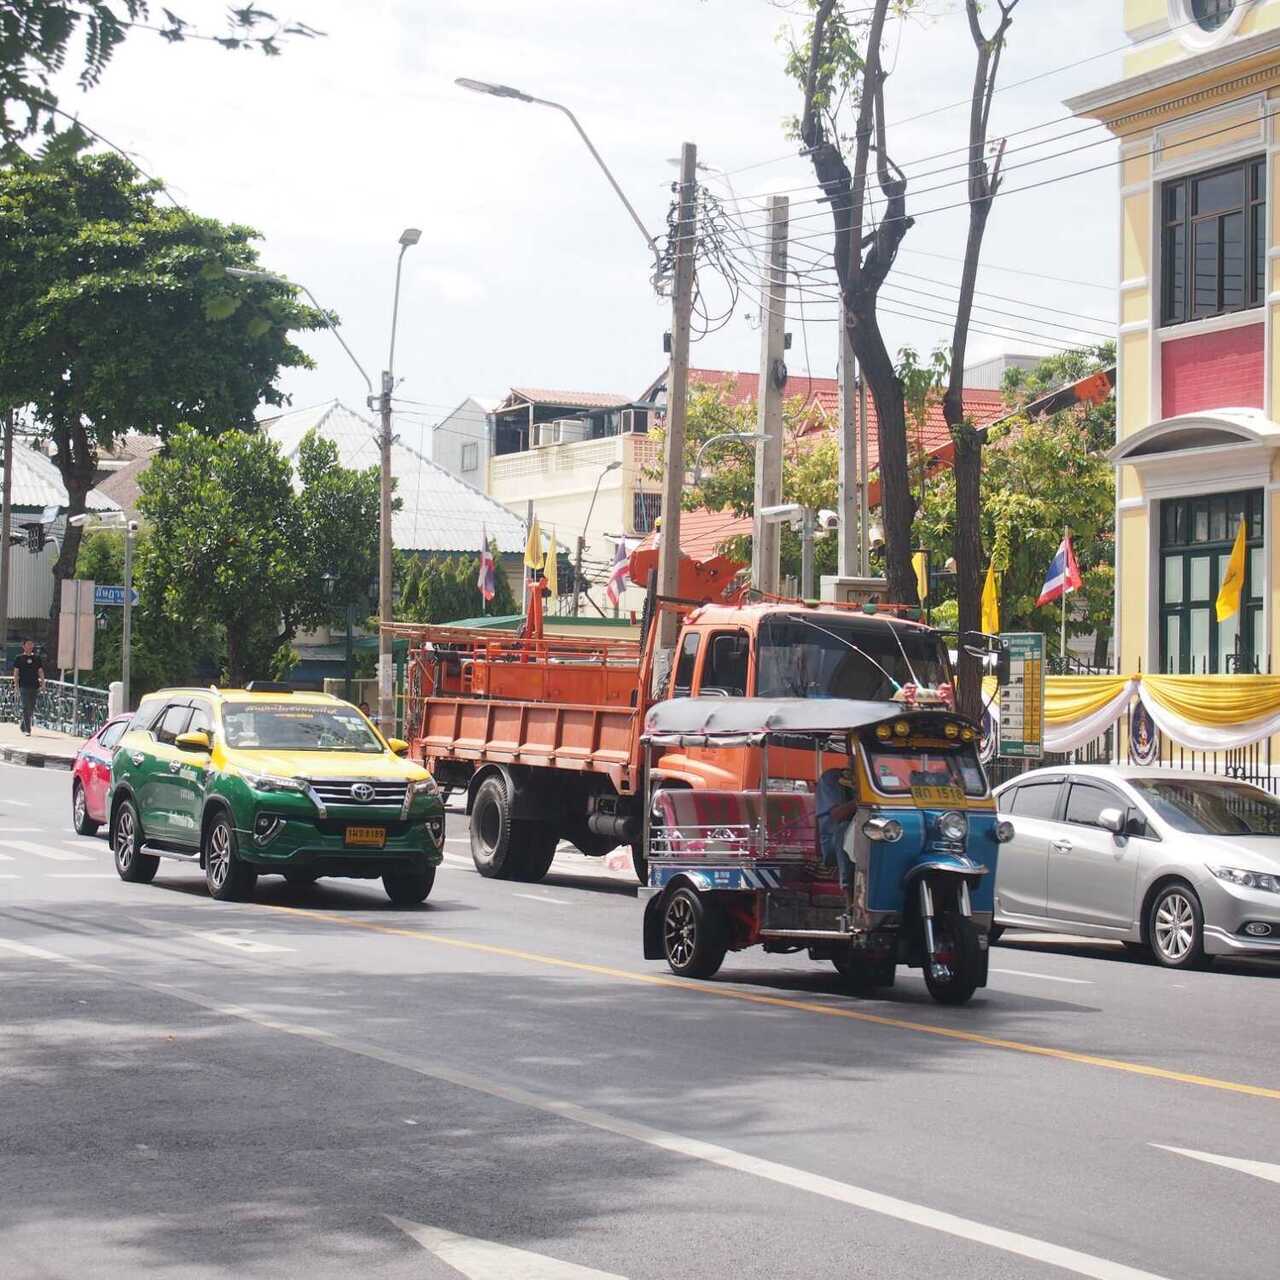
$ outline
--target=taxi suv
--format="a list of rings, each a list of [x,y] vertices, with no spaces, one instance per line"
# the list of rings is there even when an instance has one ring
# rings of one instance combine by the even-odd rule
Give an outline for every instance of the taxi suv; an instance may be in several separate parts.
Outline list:
[[[292,883],[309,883],[321,877],[381,878],[388,897],[398,905],[414,905],[429,896],[442,855],[445,817],[438,789],[427,770],[405,759],[407,743],[382,736],[356,708],[325,693],[293,692],[287,684],[252,682],[244,690],[172,689],[147,695],[117,742],[111,766],[109,833],[117,872],[125,882],[150,883],[163,857],[200,865],[213,898],[231,901],[249,896],[260,874],[280,874]]]

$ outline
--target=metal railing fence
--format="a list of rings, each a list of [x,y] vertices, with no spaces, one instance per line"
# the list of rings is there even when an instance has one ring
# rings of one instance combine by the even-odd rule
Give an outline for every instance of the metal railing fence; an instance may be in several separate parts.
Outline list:
[[[34,720],[38,726],[80,737],[88,737],[108,719],[108,695],[107,690],[48,679],[37,697]],[[19,722],[20,706],[13,680],[1,680],[0,685],[0,721]]]

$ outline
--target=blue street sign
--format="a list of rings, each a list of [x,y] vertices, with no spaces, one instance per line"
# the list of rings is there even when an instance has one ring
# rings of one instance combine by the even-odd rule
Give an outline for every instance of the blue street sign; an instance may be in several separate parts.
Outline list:
[[[125,587],[117,585],[96,585],[94,592],[94,607],[111,606],[122,607],[125,602]],[[131,592],[131,603],[135,608],[139,602],[139,594],[135,587]]]

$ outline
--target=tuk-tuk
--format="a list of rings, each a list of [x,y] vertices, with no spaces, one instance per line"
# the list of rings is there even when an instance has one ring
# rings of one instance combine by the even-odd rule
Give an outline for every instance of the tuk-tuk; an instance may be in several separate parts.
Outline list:
[[[644,921],[644,958],[663,959],[678,976],[704,979],[718,971],[727,951],[761,945],[768,952],[807,952],[813,960],[830,960],[852,988],[863,992],[892,985],[898,964],[922,967],[929,991],[940,1003],[961,1004],[986,982],[998,846],[1012,837],[1012,825],[998,817],[978,753],[979,733],[974,725],[945,707],[832,699],[693,698],[660,701],[647,714],[644,737],[648,789],[644,834],[649,870]],[[708,752],[759,751],[758,790],[673,786],[684,752],[695,751],[705,761]]]

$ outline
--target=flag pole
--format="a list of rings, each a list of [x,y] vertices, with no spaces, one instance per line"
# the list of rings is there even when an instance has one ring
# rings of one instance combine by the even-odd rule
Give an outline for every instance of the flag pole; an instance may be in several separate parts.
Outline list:
[[[1067,674],[1066,620],[1067,585],[1064,577],[1063,589],[1061,595],[1060,659],[1062,674]],[[1064,526],[1064,548],[1070,535],[1069,526]],[[1066,572],[1066,563],[1064,559],[1064,576]]]

